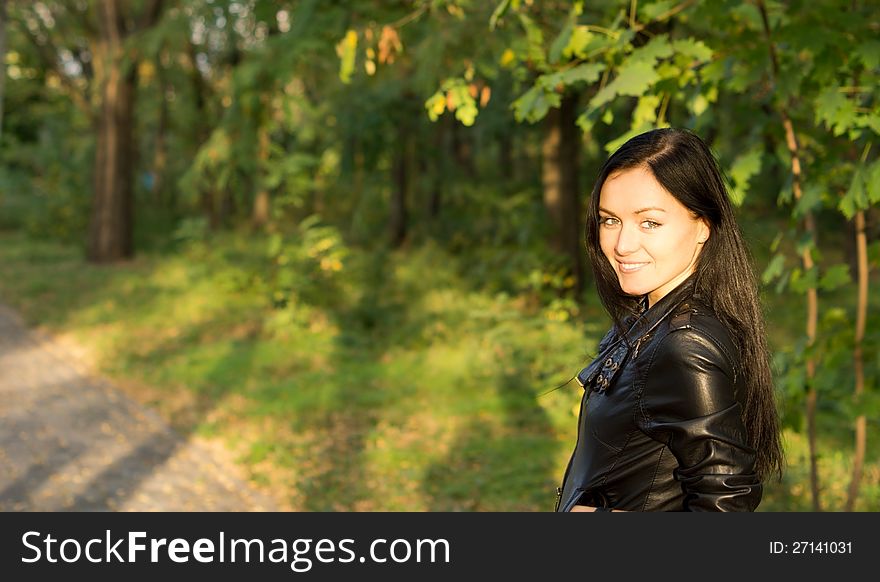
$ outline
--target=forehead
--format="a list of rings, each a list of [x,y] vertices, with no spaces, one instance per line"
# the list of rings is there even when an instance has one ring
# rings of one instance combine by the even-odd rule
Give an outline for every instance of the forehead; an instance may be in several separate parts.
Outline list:
[[[603,184],[600,194],[599,204],[602,208],[619,213],[633,212],[637,210],[652,207],[660,208],[668,212],[677,212],[686,211],[685,207],[660,184],[649,170],[643,167],[637,167],[616,172],[610,175]]]

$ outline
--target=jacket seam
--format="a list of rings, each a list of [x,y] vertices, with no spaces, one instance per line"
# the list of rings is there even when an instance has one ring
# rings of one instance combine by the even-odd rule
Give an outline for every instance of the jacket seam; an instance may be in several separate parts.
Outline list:
[[[642,507],[642,511],[646,511],[649,503],[650,497],[653,491],[654,486],[664,452],[666,450],[666,446],[660,448],[660,453],[655,464],[654,470],[649,488],[645,497],[645,500]]]
[[[719,339],[709,331],[700,325],[698,331],[706,336],[724,356],[728,360],[732,375],[731,382],[736,383],[737,375],[735,360]]]
[[[610,468],[606,471],[601,480],[598,487],[604,487],[607,481],[608,477],[612,474],[630,441],[635,431],[631,430],[627,435],[627,438],[620,450],[615,456],[612,464]]]
[[[639,378],[639,388],[637,392],[637,399],[639,411],[642,417],[643,423],[642,431],[651,438],[660,442],[663,442],[651,428],[652,419],[645,406],[643,397],[647,382],[647,380],[655,361],[656,354],[662,342],[669,334],[668,332],[661,337],[656,338],[646,368]]]

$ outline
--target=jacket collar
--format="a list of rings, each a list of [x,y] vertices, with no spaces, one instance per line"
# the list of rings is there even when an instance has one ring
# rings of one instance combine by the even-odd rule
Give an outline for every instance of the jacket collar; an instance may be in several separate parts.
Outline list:
[[[637,354],[641,341],[665,319],[678,310],[680,304],[694,294],[695,274],[691,275],[652,306],[647,309],[647,295],[642,299],[642,313],[625,318],[623,322],[627,330],[623,337],[617,336],[596,358],[593,362],[579,373],[576,378],[579,384],[585,388],[590,384],[592,390],[603,392],[613,381],[631,350]]]
[[[647,309],[647,296],[642,297],[642,312],[637,316],[632,316],[625,321],[628,330],[625,334],[626,342],[632,344],[650,332],[661,322],[675,312],[681,303],[694,294],[696,274],[693,273],[676,287],[665,295],[651,307]]]

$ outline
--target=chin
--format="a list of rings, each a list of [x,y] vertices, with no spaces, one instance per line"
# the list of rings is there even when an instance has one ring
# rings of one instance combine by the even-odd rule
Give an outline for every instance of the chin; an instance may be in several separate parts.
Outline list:
[[[618,278],[619,285],[622,290],[626,295],[635,296],[640,296],[644,295],[650,291],[639,286],[631,284],[626,284]]]

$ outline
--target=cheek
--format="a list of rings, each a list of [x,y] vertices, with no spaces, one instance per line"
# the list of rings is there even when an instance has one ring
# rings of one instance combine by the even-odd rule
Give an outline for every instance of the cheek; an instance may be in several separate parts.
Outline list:
[[[613,258],[614,240],[610,233],[606,231],[600,231],[599,238],[600,249],[605,256],[610,260]]]

